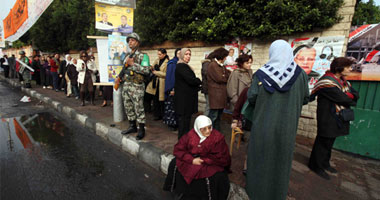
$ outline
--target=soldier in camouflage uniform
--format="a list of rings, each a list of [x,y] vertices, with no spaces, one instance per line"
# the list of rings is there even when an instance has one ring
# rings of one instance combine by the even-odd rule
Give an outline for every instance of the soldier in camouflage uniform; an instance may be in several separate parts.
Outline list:
[[[21,64],[20,63],[19,73],[22,74],[23,79],[25,87],[26,88],[31,88],[31,74],[28,68],[27,68]],[[29,59],[25,56],[25,52],[24,51],[20,51],[19,53],[20,57],[20,61],[27,65],[29,65]]]
[[[120,78],[116,80],[117,84],[121,82],[123,83],[123,88],[122,93],[124,104],[125,109],[130,125],[128,129],[122,132],[122,134],[127,134],[137,132],[136,120],[139,125],[138,134],[136,137],[137,140],[141,140],[145,135],[145,113],[143,103],[145,88],[144,80],[144,76],[148,76],[151,72],[149,66],[145,67],[141,65],[142,59],[143,61],[144,54],[139,51],[138,48],[140,41],[139,36],[135,33],[131,33],[127,38],[127,42],[130,48],[131,48],[131,52],[128,52],[124,61],[124,66],[118,77]]]

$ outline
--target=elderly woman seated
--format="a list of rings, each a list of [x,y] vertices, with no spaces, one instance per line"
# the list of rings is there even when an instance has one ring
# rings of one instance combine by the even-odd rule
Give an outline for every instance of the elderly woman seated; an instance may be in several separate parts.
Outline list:
[[[231,159],[228,148],[223,135],[218,131],[212,129],[212,124],[211,119],[203,115],[201,115],[196,118],[193,129],[183,136],[174,147],[174,158],[169,165],[168,174],[165,182],[164,189],[175,193],[178,199],[219,199],[217,200],[227,199],[230,185],[227,174],[231,163]]]

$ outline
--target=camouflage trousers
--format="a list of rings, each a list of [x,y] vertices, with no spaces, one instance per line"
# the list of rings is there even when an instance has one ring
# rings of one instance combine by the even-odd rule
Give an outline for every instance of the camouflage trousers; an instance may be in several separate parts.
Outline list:
[[[123,86],[123,90],[122,93],[125,111],[129,121],[132,121],[137,120],[138,123],[145,123],[146,122],[143,101],[144,97],[145,89],[144,83],[140,84],[138,84],[130,82],[124,82]]]
[[[30,84],[31,82],[31,75],[29,70],[25,69],[22,74],[23,80],[24,80],[24,84]]]

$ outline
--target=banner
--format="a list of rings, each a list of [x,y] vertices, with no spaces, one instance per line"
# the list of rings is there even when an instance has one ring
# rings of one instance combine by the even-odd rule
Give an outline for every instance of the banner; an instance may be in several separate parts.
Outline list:
[[[108,64],[108,39],[96,39],[98,55],[99,64],[99,68],[100,82],[103,83],[109,82],[108,81],[108,68],[107,70]]]
[[[27,0],[17,0],[13,8],[12,9],[12,28],[15,33],[28,18],[28,4]]]
[[[4,34],[6,40],[12,42],[17,40],[30,29],[48,7],[54,0],[17,0],[16,4],[15,4],[7,18],[3,20],[4,26]],[[8,19],[9,16],[12,19]]]
[[[136,9],[136,0],[95,0],[95,2],[97,2],[107,4],[119,6],[132,8],[135,9]]]
[[[380,81],[380,28],[380,24],[367,24],[369,25],[364,25],[357,28],[350,33],[348,43],[346,56],[352,58],[355,62],[353,69],[349,76],[346,78],[349,80],[359,80],[376,81]]]
[[[13,34],[14,34],[14,31],[12,27],[12,12],[13,14],[12,10],[11,10],[7,17],[3,20],[4,37],[5,38],[7,38]]]
[[[310,91],[314,88],[314,86],[317,81],[326,71],[330,69],[330,65],[332,61],[335,57],[341,57],[342,55],[343,46],[345,37],[343,36],[333,36],[329,37],[322,37],[304,38],[290,39],[289,41],[293,49],[294,59],[297,64],[308,74],[309,84]]]
[[[124,35],[126,35],[133,32],[133,12],[134,14],[133,8],[128,7],[124,7],[111,5],[99,3],[95,3],[95,22],[96,20],[95,28],[103,31],[110,32],[120,32]]]

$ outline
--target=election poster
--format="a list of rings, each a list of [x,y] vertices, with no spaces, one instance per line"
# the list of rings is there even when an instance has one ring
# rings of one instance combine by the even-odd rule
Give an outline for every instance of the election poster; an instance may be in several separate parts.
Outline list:
[[[290,39],[289,42],[293,50],[294,59],[297,64],[305,71],[308,76],[309,82],[309,87],[311,91],[318,80],[326,71],[330,69],[330,65],[333,59],[337,57],[341,57],[343,52],[344,36],[330,36],[328,37],[322,37],[302,38]]]
[[[119,6],[125,7],[129,7],[135,9],[136,9],[136,0],[94,0],[97,2],[107,4]]]
[[[239,45],[237,40],[235,40],[230,43],[224,45],[224,47],[229,53],[224,63],[227,69],[232,71],[237,68],[236,62],[235,62],[239,55]]]
[[[352,68],[352,72],[347,77],[348,80],[357,80],[376,81],[380,81],[380,24],[368,24],[353,29],[353,30],[349,35],[349,37],[346,56],[356,61]]]
[[[119,74],[123,66],[123,60],[125,59],[126,55],[129,50],[128,46],[126,42],[126,36],[116,35],[109,35],[107,39],[97,39],[97,44],[99,63],[100,83],[114,83],[115,79]]]
[[[133,15],[134,11],[133,8],[127,7],[118,6],[106,4],[96,2],[95,5],[95,22],[96,20],[95,28],[106,32],[119,32],[123,34],[124,35],[128,35],[128,34],[133,32]]]

